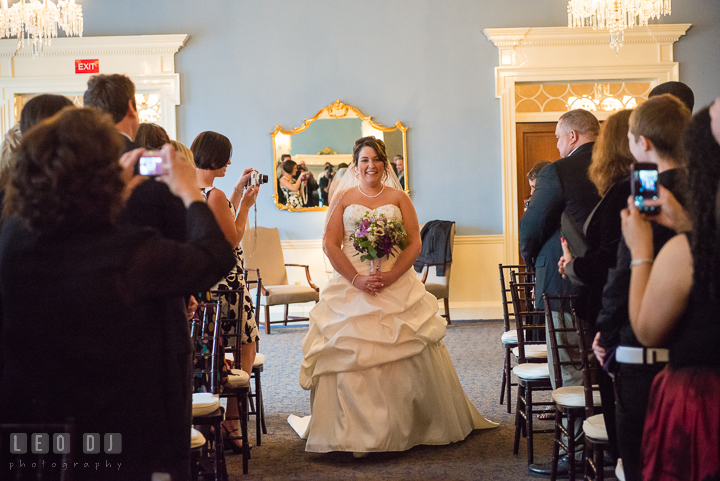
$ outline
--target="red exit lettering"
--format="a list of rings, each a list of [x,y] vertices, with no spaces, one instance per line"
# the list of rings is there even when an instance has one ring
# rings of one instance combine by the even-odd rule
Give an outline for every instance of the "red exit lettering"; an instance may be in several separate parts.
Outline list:
[[[84,74],[99,73],[99,59],[84,59],[82,60],[75,60],[75,70],[76,74]]]

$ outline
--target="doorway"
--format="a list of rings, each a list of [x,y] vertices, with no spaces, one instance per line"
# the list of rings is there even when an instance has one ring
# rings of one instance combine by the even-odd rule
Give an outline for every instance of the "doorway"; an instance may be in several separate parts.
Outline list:
[[[527,174],[536,163],[545,160],[553,162],[559,158],[559,153],[557,149],[557,140],[555,136],[555,129],[558,122],[542,122],[538,123],[516,123],[517,151],[517,193],[518,222],[523,216],[525,209],[525,202],[530,196],[530,187],[527,178]]]

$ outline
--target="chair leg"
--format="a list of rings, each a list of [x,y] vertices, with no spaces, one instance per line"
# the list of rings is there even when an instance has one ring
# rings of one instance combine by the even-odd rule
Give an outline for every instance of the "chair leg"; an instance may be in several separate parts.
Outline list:
[[[505,392],[506,380],[506,366],[505,357],[503,360],[502,376],[501,381],[500,399],[499,404],[503,404]],[[509,397],[508,399],[508,405],[510,402]]]
[[[262,413],[261,408],[262,400],[260,378],[260,371],[254,373],[255,375],[255,404],[254,408],[256,421],[256,442],[257,446],[261,446],[262,436],[262,431],[261,427]]]
[[[526,400],[525,404],[526,418],[527,446],[528,454],[528,466],[534,463],[533,440],[533,417],[532,408],[533,404],[532,397],[532,387],[528,386],[526,389]]]
[[[561,431],[562,415],[556,407],[555,414],[555,426],[553,444],[553,448],[551,470],[551,481],[555,481],[557,476],[557,470],[559,459],[559,444],[561,440]]]
[[[270,324],[270,308],[269,304],[264,306],[265,322],[265,333],[269,335],[271,333]]]
[[[516,406],[515,431],[515,437],[514,441],[513,454],[517,455],[519,451],[519,444],[521,431],[524,421],[521,414],[524,410],[522,404],[522,397],[525,392],[525,387],[522,383],[518,383],[517,398]]]
[[[511,407],[510,402],[511,396],[512,374],[511,361],[512,363],[512,353],[510,348],[505,348],[505,360],[506,382],[506,399],[508,399],[507,412],[511,414]]]
[[[451,324],[450,314],[449,307],[449,299],[446,297],[444,300],[445,316],[447,321],[447,324]]]
[[[242,454],[243,458],[243,474],[248,474],[248,461],[250,457],[248,429],[248,397],[247,393],[245,393],[240,396],[240,423],[243,446],[243,450]]]
[[[604,451],[599,445],[594,448],[596,470],[597,470],[595,478],[596,481],[604,481]]]
[[[214,462],[215,474],[215,481],[228,481],[224,452],[224,445],[222,437],[221,421],[217,421],[214,425],[215,458]]]
[[[287,323],[289,315],[289,304],[285,304],[284,311],[284,326],[287,326]]]
[[[568,467],[569,477],[570,481],[575,481],[576,474],[575,469],[575,417],[571,410],[569,410],[567,416],[566,430],[568,434],[567,436],[568,442],[567,441],[568,453]]]

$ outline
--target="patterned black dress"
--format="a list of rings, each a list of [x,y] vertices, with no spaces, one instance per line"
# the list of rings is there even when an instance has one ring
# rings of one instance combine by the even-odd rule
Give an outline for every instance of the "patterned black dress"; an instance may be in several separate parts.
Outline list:
[[[222,317],[233,319],[242,318],[241,344],[248,344],[259,340],[259,332],[256,320],[253,303],[245,280],[244,269],[244,257],[242,249],[239,245],[234,248],[236,264],[226,277],[217,283],[211,290],[234,290],[242,292],[243,299],[236,293],[231,293],[223,298],[222,311]],[[209,390],[209,383],[205,376],[198,375],[195,380],[195,390],[200,392]],[[209,194],[215,187],[210,187],[200,189],[207,200]],[[228,199],[228,203],[234,218],[237,212],[232,204]],[[209,345],[197,346],[209,355]],[[224,382],[227,373],[223,372],[221,382]],[[223,328],[228,334],[231,328],[228,326]],[[210,299],[209,293],[202,297]],[[222,345],[227,345],[227,339]],[[210,324],[209,329],[214,328]]]

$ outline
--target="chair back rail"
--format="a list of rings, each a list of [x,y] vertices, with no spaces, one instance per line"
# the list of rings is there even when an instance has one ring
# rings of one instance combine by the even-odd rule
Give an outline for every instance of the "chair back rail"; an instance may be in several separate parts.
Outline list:
[[[234,296],[240,296],[240,302],[238,308],[238,317],[228,317],[220,310],[220,316],[217,318],[220,325],[221,347],[224,347],[225,355],[232,354],[233,358],[232,365],[232,369],[241,369],[242,335],[243,330],[242,315],[244,304],[244,291],[241,289],[237,290],[229,289],[209,291],[215,300],[222,300],[223,305],[231,304]],[[220,361],[224,362],[224,359]]]
[[[193,359],[199,362],[195,362],[195,375],[208,376],[210,383],[210,392],[218,395],[220,388],[220,377],[224,360],[221,356],[220,343],[214,341],[220,338],[221,325],[220,320],[221,300],[200,303],[198,310],[198,319],[191,320],[191,333],[193,349]]]
[[[525,266],[519,265],[508,265],[498,264],[501,290],[501,296],[503,311],[504,328],[505,332],[509,331],[511,328],[511,317],[514,322],[514,314],[512,311],[512,300],[510,296],[510,290],[509,283],[512,278],[512,272],[519,272],[526,268]],[[506,270],[508,275],[506,277]]]
[[[535,309],[534,304],[534,300],[531,293],[534,287],[534,283],[525,283],[511,282],[510,286],[518,340],[518,363],[526,363],[525,348],[526,345],[545,345],[544,341],[531,341],[527,339],[527,333],[534,332],[544,331],[544,311]]]
[[[544,293],[545,305],[545,320],[547,327],[555,381],[555,387],[560,389],[563,385],[561,366],[569,366],[579,368],[572,359],[573,356],[566,356],[568,360],[562,361],[559,354],[561,348],[567,351],[576,351],[580,348],[577,337],[577,329],[576,325],[577,317],[574,308],[574,303],[578,300],[576,295],[568,295],[552,296]]]
[[[585,400],[585,409],[586,419],[596,414],[599,414],[601,410],[594,405],[593,396],[593,391],[599,391],[599,387],[598,383],[601,367],[598,361],[592,352],[592,335],[585,320],[574,314],[575,318],[575,324],[579,341],[579,346],[582,362],[583,383]]]

